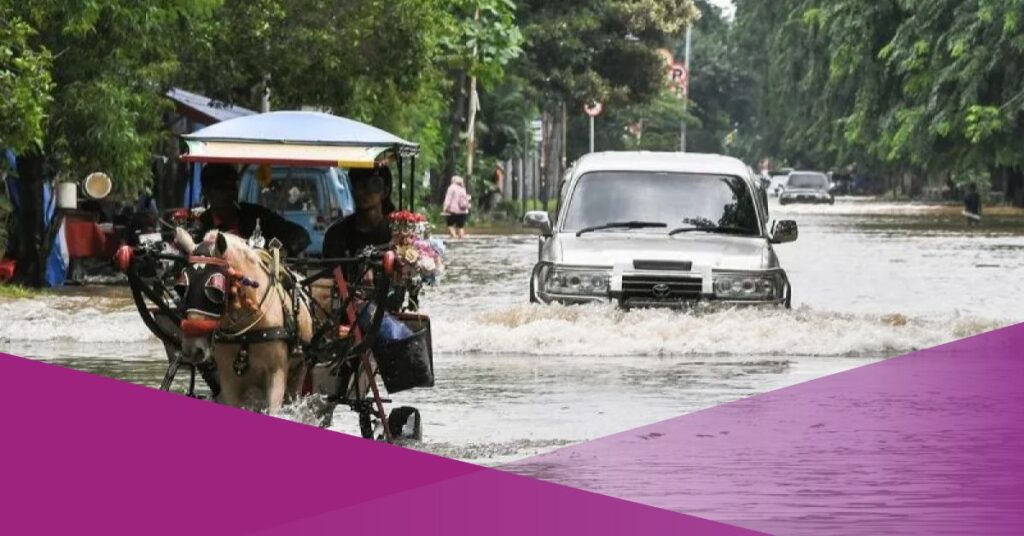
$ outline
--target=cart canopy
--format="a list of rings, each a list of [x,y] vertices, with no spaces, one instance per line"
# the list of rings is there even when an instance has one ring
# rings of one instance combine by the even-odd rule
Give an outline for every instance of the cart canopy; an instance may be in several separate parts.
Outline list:
[[[181,157],[184,161],[206,163],[213,162],[307,166],[336,166],[346,168],[370,168],[394,156],[411,156],[418,153],[418,145],[375,127],[354,120],[317,112],[293,111],[279,111],[237,118],[218,123],[183,137],[187,147],[187,153]]]

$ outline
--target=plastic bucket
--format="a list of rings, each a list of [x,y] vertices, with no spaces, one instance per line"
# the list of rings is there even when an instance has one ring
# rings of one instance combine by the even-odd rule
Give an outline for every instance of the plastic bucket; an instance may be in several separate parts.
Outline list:
[[[395,393],[419,387],[434,387],[431,330],[429,316],[414,314],[399,314],[394,317],[412,329],[413,335],[401,340],[377,345],[373,350],[380,374],[388,393]]]
[[[57,195],[57,202],[58,208],[72,210],[77,209],[77,191],[78,185],[73,182],[63,182],[59,184]]]

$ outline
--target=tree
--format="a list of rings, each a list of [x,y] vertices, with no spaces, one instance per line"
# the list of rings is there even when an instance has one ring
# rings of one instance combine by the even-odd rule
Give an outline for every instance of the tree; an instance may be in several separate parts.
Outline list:
[[[509,0],[459,0],[449,3],[449,23],[442,38],[451,87],[454,91],[450,98],[449,130],[447,148],[445,152],[443,169],[435,188],[437,194],[441,195],[445,183],[441,180],[456,173],[463,124],[466,128],[466,173],[472,191],[473,161],[476,151],[476,116],[478,105],[478,83],[484,88],[490,88],[504,77],[504,71],[509,62],[521,53],[522,35],[515,23],[515,4]]]
[[[908,174],[916,180],[901,187],[912,192],[929,179],[959,176],[972,180],[982,174],[1002,177],[1004,190],[1024,204],[1024,155],[1015,147],[1014,138],[1024,132],[1024,42],[1019,27],[1024,8],[1022,0],[1003,2],[942,0],[934,2],[843,0],[782,0],[772,3],[737,0],[737,27],[740,37],[739,57],[748,58],[761,88],[756,105],[757,122],[764,140],[759,150],[824,167],[852,163],[881,170],[891,176]]]
[[[43,267],[50,241],[42,219],[43,182],[61,176],[77,178],[90,171],[101,170],[113,177],[117,191],[129,197],[150,182],[149,167],[152,148],[162,134],[161,113],[163,88],[178,65],[176,53],[181,34],[191,18],[209,15],[213,0],[161,0],[140,4],[115,4],[90,0],[70,3],[47,0],[0,0],[3,40],[2,72],[10,72],[10,64],[26,77],[3,78],[6,91],[12,82],[14,98],[5,103],[3,123],[22,122],[18,128],[0,127],[5,143],[20,152],[18,161],[22,206],[18,261],[20,281],[36,286],[43,284]]]
[[[545,124],[544,165],[546,191],[558,182],[564,164],[561,157],[564,141],[560,134],[565,131],[566,109],[579,110],[586,101],[599,100],[612,107],[645,102],[660,94],[664,79],[664,61],[656,52],[697,16],[692,0],[568,0],[560,2],[527,0],[520,3],[520,22],[525,38],[524,55],[514,63],[517,74],[525,80],[532,99],[539,104]]]

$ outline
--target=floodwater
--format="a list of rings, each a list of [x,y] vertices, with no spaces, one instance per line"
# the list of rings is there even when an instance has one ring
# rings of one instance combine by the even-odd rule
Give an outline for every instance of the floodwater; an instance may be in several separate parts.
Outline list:
[[[423,308],[432,316],[437,387],[394,395],[395,404],[418,406],[424,419],[424,442],[411,447],[475,463],[493,466],[863,365],[878,360],[1024,321],[1024,219],[1020,216],[989,217],[981,228],[965,228],[958,210],[841,198],[835,206],[773,207],[772,218],[798,220],[801,239],[777,249],[794,287],[794,310],[731,310],[698,312],[644,311],[622,312],[611,306],[547,307],[527,304],[528,275],[537,254],[536,236],[481,236],[450,244],[449,270],[441,286],[426,291]],[[152,338],[135,313],[124,288],[94,286],[34,300],[0,301],[0,350],[154,387],[162,378],[166,362],[162,346]],[[339,408],[332,428],[345,433],[357,433],[356,415]],[[289,418],[302,419],[302,407],[291,410]]]

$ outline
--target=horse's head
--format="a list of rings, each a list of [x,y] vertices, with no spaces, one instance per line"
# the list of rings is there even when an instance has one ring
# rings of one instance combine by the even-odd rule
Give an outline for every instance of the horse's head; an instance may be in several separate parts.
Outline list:
[[[232,319],[254,308],[257,298],[252,295],[254,290],[265,286],[268,281],[257,254],[244,240],[236,236],[213,231],[207,234],[202,243],[195,244],[185,232],[177,232],[176,243],[188,256],[188,262],[175,284],[175,289],[181,299],[183,344],[184,355],[190,359],[201,359],[209,355],[211,336],[226,319]]]

